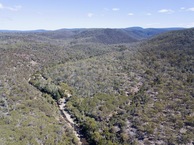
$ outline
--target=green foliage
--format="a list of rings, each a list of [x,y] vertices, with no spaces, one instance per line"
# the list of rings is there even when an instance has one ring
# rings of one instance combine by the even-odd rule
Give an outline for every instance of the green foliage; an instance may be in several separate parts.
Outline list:
[[[37,74],[33,75],[29,82],[31,84],[37,88],[41,91],[45,93],[50,94],[53,98],[54,100],[58,101],[60,98],[67,97],[71,96],[73,93],[72,89],[66,84],[64,83],[60,83],[59,85],[55,85],[51,80],[49,77],[49,79],[43,78],[41,74]]]
[[[94,29],[89,31],[77,30],[73,30],[71,34],[65,31],[40,33],[0,33],[0,123],[1,127],[0,132],[0,144],[75,144],[78,142],[73,134],[71,129],[67,126],[65,121],[61,119],[56,101],[60,98],[72,96],[67,100],[66,109],[74,118],[87,140],[91,144],[109,145],[124,144],[140,144],[140,142],[146,144],[188,144],[194,141],[194,120],[193,116],[194,108],[194,69],[193,65],[194,55],[194,30],[190,29],[182,31],[169,32],[148,40],[131,44],[131,43],[112,44],[119,42],[133,42],[144,37],[141,35],[147,35],[142,33],[136,38],[128,39],[127,30],[123,31],[101,30]]]

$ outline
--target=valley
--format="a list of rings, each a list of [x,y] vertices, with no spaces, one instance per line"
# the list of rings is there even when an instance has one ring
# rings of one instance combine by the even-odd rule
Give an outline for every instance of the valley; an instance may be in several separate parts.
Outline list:
[[[4,145],[41,144],[71,145],[76,144],[106,145],[167,144],[194,144],[194,80],[194,29],[171,28],[167,29],[146,29],[135,27],[122,29],[63,29],[54,31],[10,32],[0,32],[0,129],[0,144]]]

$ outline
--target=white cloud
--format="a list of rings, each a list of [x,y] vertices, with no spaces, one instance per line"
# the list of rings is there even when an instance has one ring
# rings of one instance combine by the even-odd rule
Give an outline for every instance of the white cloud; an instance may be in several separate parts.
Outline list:
[[[13,11],[17,11],[21,9],[23,7],[20,5],[15,6],[11,7],[5,6],[4,5],[0,3],[0,10],[6,10]]]
[[[188,28],[194,27],[194,22],[190,22],[192,23],[186,24],[187,29]]]
[[[170,14],[174,13],[174,11],[170,9],[162,9],[157,11],[160,13],[163,13]]]
[[[88,13],[87,16],[91,18],[92,17],[95,15],[92,13]]]
[[[0,9],[3,9],[4,8],[2,4],[0,2]]]
[[[184,10],[185,10],[185,7],[182,7],[179,9]]]
[[[151,16],[153,14],[149,13],[146,13],[147,16]]]
[[[112,8],[113,11],[119,11],[121,9],[117,8]]]
[[[135,14],[133,13],[128,13],[128,16],[133,16]]]
[[[20,5],[12,7],[6,7],[8,10],[13,11],[17,11],[21,9],[23,7]]]
[[[187,11],[194,11],[194,7],[190,8],[188,8]]]

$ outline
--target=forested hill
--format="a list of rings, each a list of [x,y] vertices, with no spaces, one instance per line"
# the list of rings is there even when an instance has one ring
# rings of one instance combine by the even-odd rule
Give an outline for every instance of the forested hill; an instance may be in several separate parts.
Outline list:
[[[167,43],[172,45],[172,47],[176,48],[175,45],[184,47],[185,46],[188,44],[189,45],[193,45],[194,41],[193,43],[194,37],[193,39],[194,32],[194,28],[190,29],[176,31],[173,31],[157,36],[149,41],[150,42],[154,44],[158,43],[159,44],[167,44]]]
[[[91,42],[107,44],[129,43],[145,39],[150,38],[159,34],[170,31],[184,29],[182,28],[146,28],[146,29],[139,27],[128,27],[130,28],[126,28],[114,29],[107,28],[79,29],[61,29],[53,31],[42,30],[26,31],[15,31],[1,30],[0,32],[9,33],[15,33],[19,34],[20,33],[24,34],[25,33],[31,35],[37,35],[42,36],[53,39],[65,40],[70,39],[68,40],[73,40],[73,42],[81,41],[82,42]]]
[[[192,144],[194,140],[194,61],[194,29],[177,30],[167,29],[145,29],[134,27],[136,28],[118,29],[65,29],[54,31],[24,32],[0,32],[0,129],[0,144],[12,144],[16,145],[25,144],[49,144],[53,145],[66,144],[78,144],[78,140],[73,133],[72,129],[60,114],[57,102],[61,97],[67,97],[63,94],[67,89],[72,95],[67,101],[65,107],[66,112],[70,113],[72,118],[78,125],[82,134],[89,144],[99,145],[154,144]]]
[[[152,37],[161,33],[162,33],[174,30],[180,30],[184,28],[162,28],[164,29],[156,28],[150,28],[146,29],[139,27],[129,27],[131,28],[115,29],[111,29],[107,28],[101,29],[103,28],[95,29],[62,29],[54,31],[45,32],[40,35],[48,36],[49,38],[60,39],[67,39],[74,38],[77,40],[81,40],[85,42],[94,42],[99,43],[110,44],[125,43],[136,42],[136,41]]]
[[[80,60],[68,62],[45,68],[41,73],[44,77],[52,80],[55,85],[65,81],[74,91],[74,97],[70,98],[67,104],[67,110],[69,110],[82,129],[88,140],[91,144],[170,144],[187,144],[194,141],[193,134],[194,130],[193,125],[193,108],[194,100],[193,96],[194,80],[194,65],[193,33],[193,29],[169,32],[157,36],[149,40],[133,44],[122,44],[112,45],[110,49],[106,53]],[[41,82],[41,80],[35,79],[33,83]],[[87,49],[86,52],[89,52],[93,49]]]

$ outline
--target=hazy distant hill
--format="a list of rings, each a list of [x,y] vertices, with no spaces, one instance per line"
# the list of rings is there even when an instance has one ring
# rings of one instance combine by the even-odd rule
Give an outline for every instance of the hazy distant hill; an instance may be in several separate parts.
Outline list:
[[[185,28],[146,28],[146,29],[139,27],[131,27],[129,28],[124,29],[131,35],[137,39],[143,39],[152,37],[165,32],[177,30],[181,30]]]
[[[174,30],[179,30],[184,28],[157,28],[152,28],[144,29],[140,27],[130,27],[132,28],[118,29],[110,29],[106,28],[92,29],[61,29],[59,30],[42,33],[40,35],[46,36],[53,39],[78,39],[84,42],[95,42],[99,43],[110,44],[125,43],[136,42],[140,40],[152,37],[161,33],[162,33]]]
[[[137,40],[137,39],[133,37],[134,36],[127,33],[127,32],[122,29],[87,29],[89,30],[85,30],[80,32],[76,35],[74,37],[77,39],[84,38],[88,38],[87,42],[88,41],[100,43],[108,44],[125,43],[136,42]]]
[[[131,28],[111,29],[107,28],[91,29],[61,29],[53,31],[49,31],[40,29],[40,30],[25,31],[5,30],[0,30],[0,32],[6,32],[13,33],[11,32],[26,33],[35,33],[38,35],[39,35],[53,39],[75,39],[84,42],[92,42],[108,44],[127,43],[136,42],[140,40],[149,38],[162,33],[174,30],[180,30],[184,28],[149,28],[145,29],[140,27],[129,27]]]

